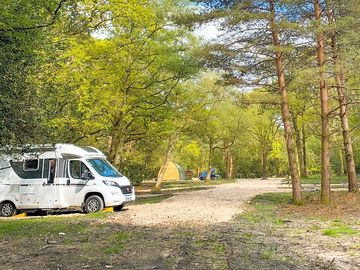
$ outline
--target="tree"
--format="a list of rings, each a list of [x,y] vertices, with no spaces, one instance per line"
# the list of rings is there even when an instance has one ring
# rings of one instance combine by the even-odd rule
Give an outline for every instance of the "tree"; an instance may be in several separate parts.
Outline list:
[[[319,69],[320,87],[321,114],[322,137],[321,141],[322,147],[322,166],[321,189],[321,202],[325,204],[330,203],[330,138],[329,115],[329,97],[328,90],[325,79],[325,59],[324,40],[324,36],[323,31],[321,28],[321,8],[318,0],[313,0],[314,8],[315,20],[318,27],[316,35],[317,45],[317,57]]]
[[[262,173],[262,179],[267,179],[268,175],[268,168],[269,156],[272,150],[273,143],[279,131],[280,125],[280,119],[278,119],[275,113],[268,110],[263,113],[259,113],[249,129],[250,132],[258,143],[261,161]]]
[[[278,29],[276,25],[276,17],[274,1],[270,0],[269,2],[270,6],[271,18],[270,16],[271,31],[273,39],[273,43],[275,47],[276,67],[278,79],[278,83],[281,99],[281,110],[283,119],[285,135],[290,168],[290,172],[292,181],[293,193],[293,201],[296,203],[300,203],[302,200],[300,182],[300,180],[297,169],[296,153],[293,141],[293,129],[290,122],[290,112],[288,106],[288,96],[286,87],[285,82],[285,77],[283,64],[282,57],[282,53],[280,49],[280,42]]]
[[[11,1],[5,0],[0,3],[1,10],[0,15],[0,87],[1,91],[0,100],[0,145],[32,143],[36,142],[40,143],[46,140],[46,130],[44,124],[45,112],[40,108],[43,101],[38,99],[36,87],[31,79],[32,75],[36,73],[36,68],[41,58],[38,52],[42,46],[42,41],[50,27],[58,19],[60,11],[63,7],[64,0],[36,1]]]
[[[284,132],[287,148],[290,171],[292,182],[294,203],[300,203],[302,200],[300,184],[300,179],[298,174],[296,153],[293,138],[293,128],[291,124],[288,97],[285,78],[284,60],[284,55],[288,51],[291,44],[281,44],[280,39],[281,34],[288,39],[283,38],[282,40],[292,40],[296,27],[291,20],[293,16],[291,12],[292,5],[285,3],[276,3],[272,0],[264,1],[255,1],[212,1],[202,2],[207,6],[209,11],[207,15],[202,15],[207,19],[223,19],[222,25],[225,31],[227,30],[226,38],[222,39],[218,44],[207,47],[210,52],[208,59],[208,66],[217,67],[221,67],[225,72],[224,78],[226,83],[233,84],[245,87],[266,87],[272,91],[278,91],[280,99],[280,104],[284,128]],[[290,15],[285,13],[290,11]],[[281,21],[276,21],[281,17]],[[273,85],[276,81],[277,86]]]
[[[42,86],[48,83],[46,78],[42,77],[41,68],[48,68],[50,64],[56,65],[58,52],[62,45],[60,41],[66,36],[88,33],[105,21],[103,12],[94,12],[97,1],[79,1],[55,0],[43,1],[23,0],[15,1],[3,0],[0,5],[0,45],[2,49],[0,53],[0,85],[2,92],[0,99],[0,144],[50,143],[55,141],[51,130],[47,124],[52,115],[53,105],[58,103],[48,98],[48,90],[53,88],[49,84],[46,90]],[[58,44],[48,42],[51,40],[58,40]],[[54,74],[48,74],[50,78]]]
[[[183,52],[187,45],[182,37],[185,33],[181,28],[168,28],[168,22],[160,7],[153,5],[143,6],[141,1],[133,1],[133,6],[117,1],[105,7],[113,13],[112,25],[107,38],[101,39],[92,36],[70,37],[66,43],[67,49],[62,55],[58,64],[44,71],[47,75],[49,71],[56,76],[43,76],[50,78],[48,84],[54,86],[52,91],[45,94],[50,94],[53,101],[57,103],[57,110],[49,123],[57,132],[58,136],[72,142],[100,141],[104,148],[108,145],[108,151],[110,159],[118,168],[122,163],[123,154],[127,144],[138,141],[150,136],[157,136],[156,123],[163,121],[168,110],[167,104],[176,86],[195,70],[195,63]],[[64,130],[71,131],[64,134]]]
[[[334,71],[335,85],[338,97],[339,107],[339,115],[341,122],[343,141],[345,153],[347,169],[348,181],[348,188],[350,192],[355,192],[359,190],[358,183],[356,177],[356,170],[353,151],[352,142],[350,131],[348,116],[348,105],[347,96],[345,92],[345,78],[344,69],[341,57],[341,50],[338,44],[338,38],[339,32],[336,28],[329,31],[330,39]],[[334,28],[334,24],[336,23],[336,8],[335,4],[333,0],[327,2],[327,16],[328,22],[330,27]]]
[[[168,118],[171,123],[165,126],[172,127],[169,131],[168,143],[164,162],[158,175],[157,183],[156,187],[160,187],[162,181],[163,173],[166,169],[171,155],[175,149],[175,146],[182,134],[187,135],[191,138],[195,133],[197,137],[207,140],[208,148],[208,168],[211,169],[214,152],[214,150],[219,147],[214,144],[218,134],[216,131],[222,127],[219,126],[215,127],[216,124],[220,124],[212,119],[220,114],[215,108],[217,103],[221,101],[223,91],[221,86],[216,84],[217,78],[214,74],[205,74],[197,80],[192,80],[183,85],[183,91],[178,95],[173,107],[173,114],[175,117]],[[207,174],[210,178],[210,173]]]

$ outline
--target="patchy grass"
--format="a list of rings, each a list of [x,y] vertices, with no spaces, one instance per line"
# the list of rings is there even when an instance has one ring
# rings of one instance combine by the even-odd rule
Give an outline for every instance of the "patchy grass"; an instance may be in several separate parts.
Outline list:
[[[90,222],[93,220],[97,220],[105,218],[108,216],[108,213],[103,213],[94,213],[86,215],[74,216],[70,219],[64,216],[56,216],[58,217],[51,216],[35,218],[36,217],[26,218],[11,218],[5,219],[0,222],[0,238],[3,238],[4,236],[18,238],[22,238],[26,237],[30,238],[33,236],[52,236],[59,235],[59,233],[63,233],[66,235],[70,235],[81,233],[86,233],[91,227]]]
[[[116,232],[111,235],[108,240],[108,246],[103,249],[103,253],[108,254],[108,255],[118,253],[124,249],[126,242],[128,239],[128,234],[124,232]]]
[[[73,222],[60,222],[60,219],[48,218],[39,218],[34,219],[25,219],[4,221],[0,223],[0,237],[6,236],[19,237],[28,237],[32,235],[50,235],[62,233],[65,233],[74,229],[81,231],[85,230],[85,226],[78,224],[73,224]]]
[[[138,197],[133,203],[129,203],[129,205],[134,204],[132,205],[150,204],[160,203],[160,202],[173,196],[172,194],[160,194],[156,196],[142,197]]]
[[[230,183],[233,183],[237,180],[233,179],[229,179],[229,180],[224,179],[218,179],[220,180],[215,180],[201,181],[197,180],[177,181],[173,181],[163,182],[163,188],[176,188],[187,187],[189,188],[194,187],[205,186],[214,185],[218,185]]]
[[[83,217],[85,219],[93,220],[91,219],[94,219],[95,220],[107,218],[110,214],[109,212],[96,212],[94,213],[85,214]]]
[[[332,222],[331,226],[324,230],[323,233],[324,235],[332,237],[338,237],[342,235],[347,235],[351,236],[356,234],[358,233],[357,231],[346,224],[340,221],[336,221]]]
[[[320,184],[321,182],[321,175],[311,175],[306,178],[302,178],[301,180],[302,184]],[[347,176],[331,176],[331,184],[346,184],[347,182]]]
[[[194,180],[172,181],[165,181],[163,182],[160,190],[155,189],[155,185],[156,183],[155,181],[151,182],[145,182],[140,185],[136,189],[138,193],[142,193],[145,189],[147,193],[148,191],[146,190],[151,190],[151,193],[154,194],[159,193],[163,193],[165,189],[166,190],[176,190],[176,192],[183,190],[187,191],[199,189],[208,187],[209,186],[225,184],[229,183],[233,183],[237,180],[233,179],[229,180],[222,179],[218,179],[220,180],[212,180],[206,181]]]
[[[261,207],[268,205],[276,206],[290,203],[291,201],[291,193],[264,193],[266,194],[259,195],[254,198],[251,202],[252,205],[257,205]]]
[[[262,250],[261,257],[261,258],[265,260],[269,260],[274,256],[274,252],[273,248],[269,247],[267,247],[263,252]]]
[[[360,224],[359,220],[360,214],[360,194],[339,191],[331,193],[331,201],[330,205],[321,205],[319,192],[309,192],[303,194],[304,202],[301,206],[290,204],[291,200],[291,193],[277,193],[265,194],[257,196],[252,200],[251,205],[253,209],[247,213],[240,215],[237,222],[243,226],[248,223],[250,228],[260,228],[265,232],[259,236],[256,229],[252,229],[253,235],[248,232],[241,235],[241,240],[246,241],[247,245],[251,246],[253,242],[257,242],[262,237],[269,237],[275,240],[279,239],[278,243],[273,245],[269,244],[259,250],[258,255],[261,260],[271,262],[275,260],[284,260],[288,262],[293,260],[293,256],[280,258],[278,248],[281,243],[286,242],[289,249],[294,245],[300,248],[304,247],[307,252],[299,252],[303,255],[311,256],[314,254],[321,254],[320,258],[324,258],[324,264],[321,268],[313,267],[304,267],[304,269],[355,269],[360,261],[359,251],[360,231]],[[338,260],[334,261],[332,255],[327,254],[337,254],[345,264]],[[334,263],[334,268],[328,266]]]
[[[257,196],[251,201],[251,205],[255,210],[242,214],[241,216],[251,222],[257,223],[261,223],[265,221],[270,222],[276,225],[282,225],[286,222],[282,217],[278,215],[278,209],[280,206],[287,205],[291,202],[291,193],[265,193]]]
[[[300,234],[312,232],[326,236],[333,237],[359,237],[358,228],[360,225],[358,218],[360,214],[360,194],[354,194],[346,192],[332,192],[332,200],[330,205],[321,205],[318,192],[310,192],[304,194],[304,204],[301,206],[290,204],[291,200],[291,193],[270,193],[256,196],[251,203],[253,210],[241,215],[241,217],[255,224],[272,224],[274,230],[285,228],[288,222],[293,222],[296,220],[303,220],[301,227],[292,230],[292,232]]]
[[[304,202],[302,206],[291,204],[291,193],[267,193],[256,196],[251,202],[251,206],[256,210],[246,214],[244,216],[250,215],[255,220],[261,221],[262,218],[279,219],[286,219],[292,216],[309,218],[313,219],[317,219],[320,221],[334,221],[348,219],[358,219],[360,216],[360,193],[351,193],[344,191],[331,192],[331,203],[328,205],[321,204],[320,199],[320,192],[311,192],[303,193]]]
[[[223,184],[232,183],[237,180],[226,180],[220,179],[222,180],[198,181],[194,180],[174,181],[164,181],[160,190],[155,188],[156,182],[144,182],[141,186],[137,187],[137,195],[159,195],[157,196],[141,197],[137,197],[136,201],[130,204],[136,205],[143,204],[148,204],[159,203],[164,200],[173,196],[174,196],[173,192],[174,193],[195,191],[207,189],[214,185],[219,185]]]
[[[161,194],[171,194],[176,193],[187,192],[194,191],[205,190],[213,188],[213,186],[209,186],[211,185],[207,186],[196,186],[192,187],[176,188],[165,189],[161,191]]]
[[[193,250],[194,255],[201,253],[204,258],[208,258],[210,262],[211,260],[212,269],[227,269],[226,256],[226,248],[224,244],[222,239],[220,239],[217,235],[213,235],[209,237],[205,237],[197,235],[192,235],[192,244],[194,251]]]
[[[317,219],[321,218],[329,220],[334,219],[341,219],[342,217],[351,218],[360,218],[360,193],[351,193],[344,191],[331,192],[331,201],[329,205],[322,205],[320,201],[320,192],[309,192],[303,194],[304,200],[304,205],[300,207],[292,205],[288,205],[282,208],[286,214],[296,215],[308,217],[313,217]]]

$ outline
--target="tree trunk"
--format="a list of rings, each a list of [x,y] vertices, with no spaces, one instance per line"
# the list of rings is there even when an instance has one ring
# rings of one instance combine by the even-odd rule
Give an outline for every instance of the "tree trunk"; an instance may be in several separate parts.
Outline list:
[[[343,88],[340,86],[341,87],[336,87],[338,88],[339,102],[341,103],[340,108],[340,114],[342,129],[344,147],[346,159],[347,172],[348,176],[348,188],[350,192],[355,192],[359,191],[359,188],[356,176],[356,171],[353,151],[349,125],[347,113],[347,108],[346,101],[340,99],[344,98],[345,100],[345,96],[343,92]]]
[[[160,188],[163,181],[164,176],[169,164],[171,155],[173,151],[174,147],[176,143],[176,134],[175,136],[174,134],[170,136],[168,140],[168,144],[164,159],[163,165],[161,167],[158,173],[157,180],[155,187],[155,189],[159,189]]]
[[[161,167],[158,173],[157,177],[156,186],[155,184],[155,189],[160,189],[161,185],[163,181],[164,176],[169,164],[170,159],[169,154],[168,152],[165,156],[163,165]]]
[[[224,141],[224,158],[226,166],[226,170],[225,177],[227,179],[232,179],[233,177],[233,157],[231,151],[231,145],[226,141]]]
[[[284,126],[285,139],[287,148],[288,158],[292,183],[292,194],[293,202],[297,204],[301,203],[302,199],[300,179],[298,172],[296,152],[294,147],[293,138],[293,130],[291,126],[287,91],[285,82],[285,78],[283,65],[282,54],[279,50],[280,43],[279,34],[276,24],[275,18],[275,11],[274,0],[269,0],[271,16],[271,29],[273,41],[275,48],[276,66],[278,81],[279,93],[281,97],[281,104],[282,118]]]
[[[229,166],[228,179],[232,179],[234,178],[233,173],[233,168],[234,170],[233,163],[233,156],[230,151],[229,156]]]
[[[298,159],[300,170],[300,175],[301,177],[305,177],[304,159],[303,156],[303,149],[302,145],[301,134],[297,124],[297,120],[295,115],[293,118],[293,125],[295,133],[296,141],[296,146]]]
[[[210,137],[209,142],[209,162],[208,167],[209,165],[208,173],[206,177],[205,181],[209,181],[211,179],[211,175],[212,161],[214,149],[213,146],[213,141],[212,137]]]
[[[233,177],[233,157],[231,153],[231,151],[230,149],[226,149],[226,179],[232,179]]]
[[[303,125],[302,130],[302,139],[303,155],[303,160],[302,160],[304,171],[304,177],[306,178],[308,176],[307,169],[307,159],[306,142],[306,137],[305,128]]]
[[[114,134],[113,134],[109,136],[108,145],[109,159],[112,164],[115,158],[116,148],[116,139]]]
[[[116,135],[115,133],[110,136],[109,137],[109,158],[111,163],[118,169],[121,163],[121,159],[125,142],[124,141],[124,136],[118,133]]]
[[[342,176],[345,175],[344,167],[343,154],[343,148],[342,150],[340,146],[339,148],[339,167],[338,176]]]
[[[268,162],[267,158],[268,154],[266,149],[263,148],[261,151],[261,155],[262,171],[262,179],[267,179],[267,162]]]
[[[351,136],[350,131],[347,110],[347,97],[345,93],[345,82],[344,73],[340,62],[337,43],[337,40],[335,32],[332,32],[331,37],[332,57],[334,62],[335,72],[335,77],[338,100],[340,108],[339,113],[342,129],[343,141],[345,153],[347,170],[348,180],[348,188],[349,192],[355,192],[359,191],[358,182],[356,176],[356,169],[354,159]],[[327,3],[328,9],[328,19],[331,24],[335,22],[333,1],[330,1]],[[330,2],[331,2],[332,11],[329,10]]]
[[[326,204],[330,204],[330,148],[329,107],[329,101],[328,90],[325,79],[325,70],[324,72],[325,64],[324,37],[322,30],[317,30],[317,57],[319,69],[320,83],[321,114],[322,136],[321,140],[322,150],[322,166],[321,189],[321,203]],[[315,19],[319,26],[321,26],[321,11],[320,7],[319,0],[314,0]]]

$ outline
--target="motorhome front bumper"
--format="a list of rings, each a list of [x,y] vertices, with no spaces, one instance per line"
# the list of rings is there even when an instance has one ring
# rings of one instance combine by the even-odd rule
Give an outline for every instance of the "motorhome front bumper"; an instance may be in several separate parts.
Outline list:
[[[126,185],[128,186],[122,186],[115,188],[112,189],[111,193],[111,197],[107,197],[109,198],[105,202],[107,206],[119,205],[131,202],[135,200],[134,188],[130,185]]]

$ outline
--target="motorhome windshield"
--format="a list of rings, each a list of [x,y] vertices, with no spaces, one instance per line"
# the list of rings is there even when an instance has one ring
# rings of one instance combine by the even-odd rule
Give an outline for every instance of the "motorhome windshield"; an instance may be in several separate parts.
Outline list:
[[[103,159],[87,159],[87,160],[96,171],[99,175],[106,177],[122,177],[122,175],[114,168],[112,166],[109,162]]]

